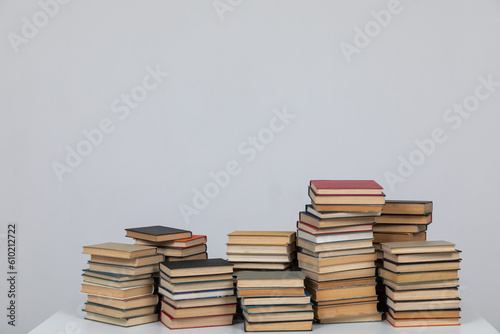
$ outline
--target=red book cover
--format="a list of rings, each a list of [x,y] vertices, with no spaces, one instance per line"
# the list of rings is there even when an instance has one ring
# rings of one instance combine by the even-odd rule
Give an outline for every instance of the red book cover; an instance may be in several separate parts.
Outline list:
[[[373,180],[310,180],[310,186],[314,193],[318,195],[334,195],[341,194],[346,195],[350,194],[377,195],[382,193],[382,187],[378,183]]]

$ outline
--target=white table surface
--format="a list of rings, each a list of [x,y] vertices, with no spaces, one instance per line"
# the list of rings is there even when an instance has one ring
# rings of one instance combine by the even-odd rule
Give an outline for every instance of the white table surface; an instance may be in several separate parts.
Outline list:
[[[415,334],[419,333],[432,334],[499,334],[486,320],[481,317],[470,307],[465,304],[461,306],[462,310],[461,315],[461,326],[422,327],[408,328],[395,328],[385,321],[380,322],[337,324],[327,324],[325,325],[313,324],[313,332],[320,334],[396,334]],[[74,310],[62,310],[56,313],[29,333],[30,334],[47,334],[51,333],[64,334],[158,334],[172,331],[159,322],[127,328],[91,321],[83,319],[83,313],[79,313]],[[243,324],[241,322],[232,326],[174,330],[175,334],[235,334],[244,333]],[[306,332],[287,332],[290,333],[308,333]]]

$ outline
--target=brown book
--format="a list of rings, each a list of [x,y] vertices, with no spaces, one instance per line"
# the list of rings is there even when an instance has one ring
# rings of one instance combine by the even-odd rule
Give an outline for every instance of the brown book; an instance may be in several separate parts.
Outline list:
[[[368,302],[354,303],[334,305],[323,306],[319,306],[315,308],[315,314],[317,318],[332,318],[350,316],[366,314],[373,314],[378,312],[377,307],[377,301],[372,302]]]
[[[304,296],[304,287],[296,288],[238,288],[238,297],[267,297],[290,296]]]
[[[363,297],[376,295],[375,288],[375,284],[369,284],[371,285],[351,286],[341,287],[337,288],[323,289],[322,290],[314,289],[307,285],[307,289],[311,294],[313,299],[317,302],[350,298],[359,298]]]
[[[449,280],[458,279],[458,270],[450,270],[442,271],[426,272],[404,273],[395,273],[383,268],[378,268],[379,276],[385,279],[392,281],[396,283],[404,283],[417,282],[428,281]]]
[[[382,321],[382,313],[377,312],[377,313],[368,314],[356,315],[340,317],[330,318],[323,318],[317,320],[321,324],[344,323],[348,323],[365,322]]]
[[[281,255],[287,255],[295,251],[295,243],[284,245],[249,245],[227,244],[227,253],[232,254],[258,254]]]
[[[227,235],[229,238],[228,244],[232,244],[261,245],[287,245],[295,242],[296,236],[295,231],[235,231]]]
[[[373,205],[381,205],[385,204],[385,195],[381,194],[377,195],[319,195],[315,194],[311,188],[309,191],[309,196],[312,202],[316,204],[334,204],[341,205],[350,204]]]
[[[449,270],[456,270],[460,269],[460,261],[433,262],[421,263],[411,263],[399,264],[395,263],[385,260],[382,266],[386,269],[396,273],[426,272],[438,271]]]
[[[233,314],[226,315],[206,316],[195,317],[185,318],[173,318],[163,311],[162,311],[160,315],[160,319],[162,323],[170,329],[198,328],[199,327],[227,326],[232,325],[233,319]]]
[[[189,256],[183,257],[171,257],[167,256],[165,257],[165,261],[169,262],[193,260],[199,260],[208,259],[208,255],[206,252],[202,252],[204,253],[201,253]]]
[[[156,242],[162,242],[180,239],[192,238],[192,233],[186,230],[163,226],[157,225],[156,226],[152,226],[133,228],[129,228],[125,229],[127,237],[149,241]]]
[[[156,249],[155,247],[135,245],[121,243],[109,242],[108,243],[96,244],[95,245],[83,246],[83,253],[86,254],[120,258],[127,259],[131,259],[156,254]]]
[[[369,224],[374,224],[374,217],[350,217],[334,218],[330,218],[322,219],[310,213],[306,212],[299,212],[299,220],[304,223],[319,228],[329,228],[360,225]]]
[[[283,270],[288,268],[292,266],[292,262],[282,263],[273,263],[251,262],[234,262],[233,264],[235,269],[249,269],[270,270]]]
[[[311,311],[312,309],[311,304],[288,305],[281,305],[277,305],[257,306],[247,306],[241,305],[242,309],[247,313],[252,314],[266,313],[287,312],[292,312]]]
[[[422,225],[424,224],[419,225],[415,224],[416,225],[410,224],[384,224],[378,223],[373,226],[373,231],[375,232],[390,233],[418,233],[423,232],[427,230],[427,225]]]
[[[455,244],[449,242],[443,241],[417,241],[413,242],[402,242],[386,243],[382,245],[382,250],[387,253],[392,254],[414,254],[431,253],[452,252],[456,251]]]
[[[386,215],[382,214],[381,216],[374,217],[375,223],[378,224],[395,224],[400,225],[404,224],[415,225],[429,225],[432,221],[432,214],[424,215]]]
[[[375,294],[371,296],[349,298],[333,300],[321,301],[317,302],[313,300],[313,305],[318,306],[327,306],[334,305],[347,304],[358,303],[371,302],[378,301],[378,296]]]
[[[142,245],[147,245],[157,247],[167,247],[182,248],[186,248],[206,243],[208,238],[204,235],[192,235],[191,238],[180,239],[160,242],[155,242],[147,240],[135,239],[135,244]]]
[[[236,303],[231,304],[217,305],[204,306],[200,307],[180,308],[176,308],[172,305],[162,301],[161,310],[169,315],[173,318],[187,318],[209,316],[223,315],[232,314],[236,313]]]
[[[124,299],[120,299],[89,294],[87,296],[87,301],[90,303],[98,304],[118,309],[124,310],[152,306],[157,306],[159,297],[155,294],[154,294]]]
[[[374,238],[373,242],[380,243],[402,242],[419,241],[426,241],[426,232],[414,233],[386,233],[374,232]]]
[[[157,252],[157,253],[162,254],[166,256],[173,257],[185,257],[206,252],[207,248],[207,244],[200,244],[202,245],[197,245],[190,247],[183,248],[163,247],[158,247]]]
[[[212,281],[231,280],[233,277],[232,273],[213,275],[190,276],[180,277],[171,277],[167,275],[163,272],[160,272],[160,277],[168,281],[173,284],[184,283],[193,283],[197,282],[206,281],[204,282]]]
[[[124,327],[129,327],[149,323],[158,321],[158,314],[153,314],[136,317],[120,319],[99,314],[87,312],[85,319],[116,325]]]
[[[303,289],[305,276],[301,271],[257,271],[255,272],[246,271],[238,273],[237,278],[237,285],[238,289],[243,288],[257,288],[262,287],[271,288],[294,287]]]
[[[118,298],[122,299],[125,298],[129,298],[143,296],[148,294],[152,294],[154,291],[153,285],[149,285],[139,286],[124,288],[118,288],[83,282],[85,283],[81,283],[82,287],[81,292],[83,293],[95,295],[100,296]]]
[[[387,306],[391,308],[395,311],[413,311],[434,310],[459,309],[460,298],[453,299],[441,300],[435,300],[413,301],[394,301],[387,297]]]
[[[319,258],[315,257],[302,253],[297,253],[298,260],[305,263],[309,263],[315,266],[322,267],[353,263],[375,261],[376,259],[376,254],[372,252],[367,254],[348,255],[323,258]]]
[[[414,327],[437,326],[443,326],[460,325],[460,318],[438,318],[408,319],[394,319],[390,314],[386,314],[387,320],[389,323],[395,327]]]
[[[460,315],[460,309],[440,310],[434,310],[412,311],[399,311],[397,312],[389,308],[389,314],[395,319],[411,319],[434,318],[458,318]]]
[[[411,254],[400,254],[402,255],[387,253],[389,252],[384,252],[384,258],[390,261],[401,264],[402,263],[411,263],[430,262],[453,261],[460,260],[460,251],[454,251],[452,252],[431,253]]]
[[[392,281],[388,280],[383,280],[383,284],[389,287],[394,290],[399,291],[415,290],[426,289],[431,289],[458,288],[459,284],[459,279],[453,279],[451,280],[428,281],[413,283],[396,283]]]
[[[316,211],[323,212],[377,212],[382,211],[383,205],[364,205],[346,204],[342,205],[330,204],[321,204],[311,203],[311,205]]]
[[[312,321],[314,317],[312,306],[308,306],[310,307],[310,311],[290,312],[284,312],[262,313],[258,314],[244,313],[245,320],[249,322],[249,323],[266,322],[292,321],[304,321],[308,320]]]
[[[103,315],[116,318],[128,318],[142,316],[152,314],[156,312],[156,306],[152,306],[129,309],[124,310],[101,305],[87,302],[85,305],[84,310],[85,311],[93,313],[97,313]]]
[[[354,263],[348,263],[335,265],[321,266],[314,265],[306,262],[299,261],[298,264],[299,267],[319,274],[337,272],[368,268],[374,268],[375,264],[373,260],[371,261],[362,262]]]
[[[335,227],[319,228],[300,221],[297,221],[297,228],[308,233],[315,235],[327,234],[334,233],[338,233],[357,232],[372,231],[374,224],[372,223],[357,225],[343,226]]]
[[[163,261],[164,257],[160,254],[152,255],[141,257],[131,259],[127,259],[112,257],[97,255],[91,255],[91,262],[115,265],[137,267],[150,265],[157,264]]]
[[[305,295],[299,296],[280,296],[274,297],[276,296],[266,297],[245,297],[241,299],[241,306],[261,306],[268,305],[266,306],[283,305],[310,305],[310,296]]]
[[[327,273],[317,273],[306,269],[302,269],[302,271],[306,277],[313,280],[317,282],[321,282],[351,279],[369,277],[374,277],[376,272],[374,267],[371,268],[366,268],[351,270],[337,272]]]
[[[83,275],[83,281],[88,283],[92,283],[96,284],[109,286],[119,288],[123,288],[135,286],[154,284],[154,279],[151,277],[149,278],[133,280],[117,282],[118,281],[108,280],[91,276]]]
[[[417,201],[395,200],[386,200],[385,205],[381,207],[383,214],[412,215],[423,215],[427,214],[432,213],[433,209],[433,201]]]
[[[145,266],[137,267],[122,266],[106,264],[98,263],[88,262],[90,271],[93,271],[124,275],[134,276],[135,275],[150,274],[159,271],[159,265],[157,264]]]
[[[377,279],[374,277],[362,277],[364,278],[347,279],[334,281],[318,282],[307,278],[304,284],[314,289],[322,290],[323,289],[328,289],[344,287],[364,285],[375,284]]]
[[[317,252],[336,251],[354,249],[364,248],[368,248],[373,246],[371,239],[350,241],[346,241],[326,243],[318,244],[299,238],[297,241],[297,246],[308,250],[312,252]]]
[[[413,301],[422,300],[445,299],[454,299],[459,298],[458,288],[435,289],[417,290],[395,291],[386,286],[386,295],[394,301]]]
[[[262,322],[250,323],[245,319],[245,332],[261,332],[284,331],[312,331],[312,321],[306,320],[308,321],[291,321],[269,322]]]

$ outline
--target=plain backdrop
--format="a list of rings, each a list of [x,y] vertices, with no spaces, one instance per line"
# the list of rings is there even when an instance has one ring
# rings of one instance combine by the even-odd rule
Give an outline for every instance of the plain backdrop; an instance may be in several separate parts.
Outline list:
[[[382,25],[375,22],[374,13],[388,8],[389,1],[223,0],[214,3],[223,11],[221,20],[212,0],[113,1],[74,1],[62,5],[45,23],[38,1],[4,1],[0,1],[0,114],[0,187],[1,269],[7,273],[6,236],[8,222],[17,222],[18,313],[16,329],[6,325],[7,279],[0,279],[1,332],[25,333],[65,306],[77,310],[85,297],[79,293],[82,271],[89,257],[81,254],[82,246],[109,241],[129,242],[123,230],[128,227],[163,224],[208,235],[209,257],[224,257],[228,233],[237,230],[294,230],[299,211],[308,203],[307,188],[310,179],[374,179],[384,187],[388,199],[433,200],[434,216],[427,239],[453,241],[462,252],[461,297],[500,330],[497,244],[500,231],[498,217],[500,87],[478,105],[456,130],[443,117],[452,105],[470,101],[482,77],[500,81],[499,1],[400,1],[400,11]],[[114,127],[88,155],[59,181],[53,168],[54,162],[66,165],[67,146],[75,150],[85,137],[82,132],[97,128],[103,119],[109,119]],[[196,189],[202,191],[211,181],[210,173],[221,171],[234,159],[242,170],[186,223],[178,206],[193,206]],[[170,73],[123,120],[124,112],[113,112],[112,104],[123,107],[122,94],[139,94],[148,68]],[[415,141],[429,139],[435,127],[443,130],[447,140],[437,144],[429,155],[419,155]],[[347,61],[340,45],[355,45],[355,36],[368,25],[373,37]],[[412,154],[419,164],[391,188],[387,172],[397,174],[401,159],[408,160]],[[15,33],[21,39],[26,20],[32,23],[34,14],[41,27],[15,49],[10,40]],[[294,116],[280,132],[270,134],[268,129],[277,109]],[[250,140],[259,134],[266,141],[248,162]]]

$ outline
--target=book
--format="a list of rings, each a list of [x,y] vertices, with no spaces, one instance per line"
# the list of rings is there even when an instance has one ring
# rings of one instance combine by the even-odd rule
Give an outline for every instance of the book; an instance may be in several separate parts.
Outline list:
[[[374,277],[363,277],[361,278],[348,279],[332,281],[318,282],[313,280],[309,278],[306,278],[305,285],[314,289],[322,290],[323,289],[328,289],[344,287],[355,286],[375,284],[377,279]]]
[[[209,306],[218,306],[223,305],[236,304],[237,300],[237,296],[231,295],[229,296],[216,297],[200,298],[196,299],[174,300],[165,296],[162,297],[163,301],[168,304],[177,309],[194,308],[204,307]]]
[[[338,256],[322,258],[313,257],[303,253],[298,253],[297,255],[299,261],[306,262],[316,266],[330,266],[335,265],[355,263],[371,261],[376,261],[376,255],[373,251],[372,253],[351,255]]]
[[[460,308],[454,309],[435,310],[409,311],[399,311],[397,312],[390,308],[389,307],[388,312],[394,319],[411,319],[434,318],[458,318],[460,315]]]
[[[214,259],[195,260],[172,262],[164,262],[160,264],[160,270],[170,277],[195,276],[209,275],[233,273],[233,265],[227,261],[219,258]]]
[[[155,226],[150,226],[134,228],[129,228],[125,229],[127,237],[144,240],[156,242],[161,242],[173,240],[191,238],[192,236],[192,232],[186,230],[163,226],[157,225]]]
[[[452,279],[450,280],[428,281],[412,283],[414,282],[408,283],[396,283],[392,281],[388,280],[383,280],[383,284],[392,289],[397,291],[416,290],[427,289],[450,288],[458,288],[459,284],[459,279]]]
[[[258,254],[287,255],[295,251],[295,243],[284,245],[249,245],[227,244],[227,253],[234,254]]]
[[[174,293],[166,289],[160,285],[158,288],[158,293],[172,300],[176,301],[190,299],[195,299],[215,297],[221,297],[230,296],[234,294],[234,290],[232,286],[230,289],[223,289],[200,291],[194,291],[186,292]]]
[[[384,215],[389,214],[396,214],[403,215],[401,214],[418,215],[425,215],[433,211],[433,201],[416,201],[394,200],[386,200],[386,204],[382,207],[382,211]]]
[[[348,241],[368,239],[373,239],[374,235],[372,231],[364,232],[353,232],[341,233],[329,234],[313,235],[302,230],[298,230],[297,234],[299,238],[318,244],[319,243],[326,243],[344,241]]]
[[[296,288],[298,287],[279,287],[269,288],[265,287],[259,288],[244,288],[238,287],[237,293],[239,298],[246,297],[267,297],[290,296],[304,296],[304,287]]]
[[[370,277],[375,276],[375,267],[356,269],[337,272],[325,273],[317,273],[306,269],[302,269],[302,271],[306,277],[317,282],[321,282],[341,280],[359,278]]]
[[[390,287],[386,287],[386,296],[395,301],[411,301],[424,300],[447,299],[455,299],[459,297],[458,288],[432,289],[415,290],[399,291],[392,290]]]
[[[309,320],[305,321],[291,321],[269,322],[261,322],[251,323],[245,320],[244,328],[246,332],[270,332],[293,331],[312,331],[312,321]]]
[[[371,296],[357,297],[351,298],[337,299],[333,300],[319,301],[314,301],[313,299],[313,305],[318,307],[321,306],[331,306],[345,304],[361,303],[372,302],[378,301],[378,297],[375,293]]]
[[[160,286],[166,289],[172,293],[191,292],[199,291],[212,290],[228,289],[233,287],[233,279],[228,280],[216,281],[200,282],[188,283],[172,284],[166,280],[160,277]]]
[[[293,243],[295,240],[296,236],[294,231],[235,231],[228,234],[229,239],[227,244],[235,244],[258,245],[287,245]]]
[[[156,248],[154,247],[135,245],[121,243],[109,242],[106,243],[97,244],[93,245],[83,246],[83,254],[98,255],[103,256],[120,258],[127,259],[131,259],[156,254]]]
[[[320,306],[315,308],[315,314],[317,318],[332,318],[349,316],[367,314],[371,314],[378,313],[377,306],[377,301],[373,301],[369,302],[350,303],[334,305]]]
[[[398,224],[382,224],[378,223],[373,226],[373,230],[374,232],[397,233],[417,233],[426,231],[428,225],[420,224],[422,225]]]
[[[309,196],[312,202],[316,204],[366,204],[381,205],[385,204],[385,194],[375,195],[319,195],[315,194],[311,188],[309,191]]]
[[[350,255],[364,254],[375,253],[375,249],[374,247],[371,247],[367,248],[362,248],[352,249],[333,251],[316,252],[312,252],[306,249],[301,249],[300,252],[307,255],[318,258],[325,258],[341,256]]]
[[[283,262],[281,263],[289,262],[294,260],[296,256],[295,252],[286,255],[260,254],[235,254],[227,253],[228,261],[233,262],[263,262],[278,263]]]
[[[138,267],[126,266],[112,265],[110,264],[96,263],[88,261],[90,271],[92,271],[113,273],[117,274],[133,276],[135,275],[150,274],[158,271],[159,265],[157,264]]]
[[[356,286],[348,286],[335,288],[323,289],[315,289],[307,285],[307,290],[312,294],[312,298],[315,302],[335,300],[350,298],[356,298],[376,295],[375,287],[375,283],[371,284]]]
[[[387,297],[387,306],[391,308],[395,311],[415,311],[432,310],[457,309],[459,308],[460,298],[453,299],[414,301],[394,301]]]
[[[452,261],[456,260],[460,260],[460,251],[454,251],[452,252],[429,253],[411,254],[393,254],[385,252],[384,258],[390,261],[397,263],[410,263],[431,262]]]
[[[315,210],[319,212],[382,212],[383,204],[375,204],[377,205],[369,204],[364,205],[360,204],[318,204],[311,202],[310,206]]]
[[[236,303],[231,304],[215,305],[205,306],[199,307],[181,308],[177,308],[170,304],[162,300],[161,307],[161,311],[166,313],[173,318],[188,318],[206,316],[210,316],[232,314],[236,314]]]
[[[352,263],[339,264],[335,265],[321,266],[314,265],[306,262],[299,261],[299,267],[306,270],[314,272],[319,274],[345,271],[349,271],[358,269],[369,268],[375,268],[375,264],[373,260],[371,261]]]
[[[360,212],[354,211],[319,211],[315,209],[312,205],[306,205],[305,211],[321,219],[338,218],[362,217],[371,216],[380,216],[382,211],[358,211]],[[378,209],[380,206],[375,207],[370,209]]]
[[[422,215],[386,215],[382,214],[381,216],[374,217],[375,223],[378,224],[395,224],[400,225],[404,224],[417,225],[429,225],[432,221],[432,214]]]
[[[135,244],[142,245],[148,245],[158,247],[167,247],[182,248],[186,248],[206,243],[208,238],[204,235],[192,235],[192,237],[190,238],[179,239],[167,241],[159,242],[154,242],[147,240],[135,239]]]
[[[314,318],[314,314],[311,305],[310,309],[305,311],[283,312],[278,312],[258,313],[260,314],[252,313],[247,313],[244,309],[243,312],[246,321],[251,323],[264,322],[269,322],[292,321],[300,321],[311,320],[311,323]]]
[[[378,232],[373,234],[374,238],[373,243],[382,243],[401,242],[422,241],[426,241],[427,236],[425,231],[418,233],[382,233]]]
[[[152,314],[156,312],[156,306],[150,306],[130,309],[126,309],[126,310],[114,308],[108,306],[92,303],[86,302],[83,311],[90,312],[117,318],[128,318],[142,316]]]
[[[92,283],[83,282],[81,291],[83,293],[101,296],[107,297],[122,298],[128,298],[142,296],[148,294],[152,294],[154,291],[153,285],[135,286],[134,287],[120,288],[111,287]]]
[[[150,294],[142,296],[130,298],[123,299],[87,294],[87,302],[101,305],[123,310],[153,306],[157,306],[159,299],[158,295],[154,294]]]
[[[460,318],[433,318],[411,319],[394,319],[388,312],[386,315],[387,320],[392,326],[397,327],[413,327],[436,326],[443,326],[460,325]]]
[[[176,261],[198,260],[208,259],[208,255],[205,251],[201,253],[184,257],[173,257],[167,256],[165,257],[165,261],[169,262]]]
[[[373,247],[372,242],[373,238],[364,239],[360,240],[348,241],[344,241],[328,243],[315,243],[301,238],[297,238],[297,246],[307,250],[314,253],[331,251],[350,250],[364,248]]]
[[[209,316],[205,316],[185,318],[173,318],[163,311],[161,311],[160,315],[160,319],[163,324],[170,329],[200,328],[202,327],[225,326],[232,325],[233,319],[233,314],[223,315]]]
[[[153,314],[136,317],[128,318],[124,318],[122,319],[108,316],[95,313],[88,312],[84,319],[92,320],[105,323],[116,325],[124,327],[129,327],[149,323],[158,321],[158,314]]]
[[[260,271],[252,272],[248,271],[238,272],[237,279],[237,284],[238,288],[254,288],[263,287],[270,288],[291,287],[304,288],[304,283],[305,275],[300,271],[287,271],[283,272],[279,271],[274,272],[266,271]]]
[[[312,310],[311,303],[306,304],[299,304],[295,305],[291,304],[291,305],[286,304],[266,305],[247,306],[243,305],[241,307],[246,313],[253,314],[267,313],[284,312],[291,312],[310,311]]]
[[[355,195],[375,195],[382,194],[382,187],[376,182],[372,180],[310,180],[310,187],[316,194],[323,195],[344,195],[348,194]]]
[[[232,280],[233,278],[232,273],[221,274],[211,275],[186,276],[174,277],[167,276],[164,272],[160,272],[160,277],[168,281],[173,284],[184,283],[189,283],[206,282],[213,281]]]
[[[131,259],[127,259],[112,257],[97,255],[91,255],[91,262],[98,263],[126,266],[135,267],[145,266],[150,265],[157,264],[163,261],[164,257],[160,254],[155,254],[153,255],[139,257]]]
[[[236,262],[234,263],[233,264],[235,269],[248,269],[269,270],[283,270],[288,268],[292,266],[292,262],[282,263],[274,263],[252,262]]]
[[[366,217],[357,217],[327,218],[323,219],[316,216],[310,213],[303,211],[299,213],[299,221],[318,228],[324,228],[339,227],[357,225],[372,224],[375,222],[374,217],[370,216]]]
[[[148,278],[134,280],[124,281],[117,281],[99,278],[83,274],[82,276],[84,282],[110,286],[114,287],[121,288],[136,286],[152,284],[154,284],[154,281],[152,277]]]
[[[152,277],[152,273],[137,275],[125,275],[99,271],[94,271],[87,269],[83,269],[83,274],[85,275],[108,280],[112,280],[116,282],[131,281],[129,280],[143,279]]]
[[[190,247],[181,248],[167,247],[158,248],[157,253],[170,257],[186,257],[197,254],[203,253],[207,251],[207,245],[205,244],[200,244],[202,245],[197,245]]]
[[[458,270],[450,270],[440,271],[426,272],[404,273],[395,273],[383,268],[378,268],[379,276],[387,280],[392,281],[396,283],[408,283],[415,282],[430,281],[449,280],[458,279]]]
[[[449,242],[443,241],[416,241],[414,242],[407,242],[387,243],[382,245],[382,250],[389,254],[414,254],[427,253],[450,252],[455,252],[455,244]]]
[[[438,271],[449,270],[456,270],[460,269],[460,264],[459,260],[453,261],[432,262],[414,263],[409,263],[401,264],[395,263],[385,259],[383,266],[386,269],[396,273],[402,273],[421,272],[425,271],[426,272]]]
[[[338,233],[359,232],[365,232],[373,230],[373,223],[368,224],[356,225],[336,227],[326,228],[319,228],[297,220],[297,228],[305,232],[309,233],[313,235],[332,234]]]
[[[369,322],[380,321],[382,320],[382,315],[383,313],[378,312],[376,313],[366,314],[346,316],[340,317],[328,318],[324,318],[318,319],[318,323],[322,324],[343,323]]]
[[[261,297],[245,297],[241,298],[241,306],[259,306],[290,305],[306,305],[310,304],[310,293],[302,296],[283,296]]]

